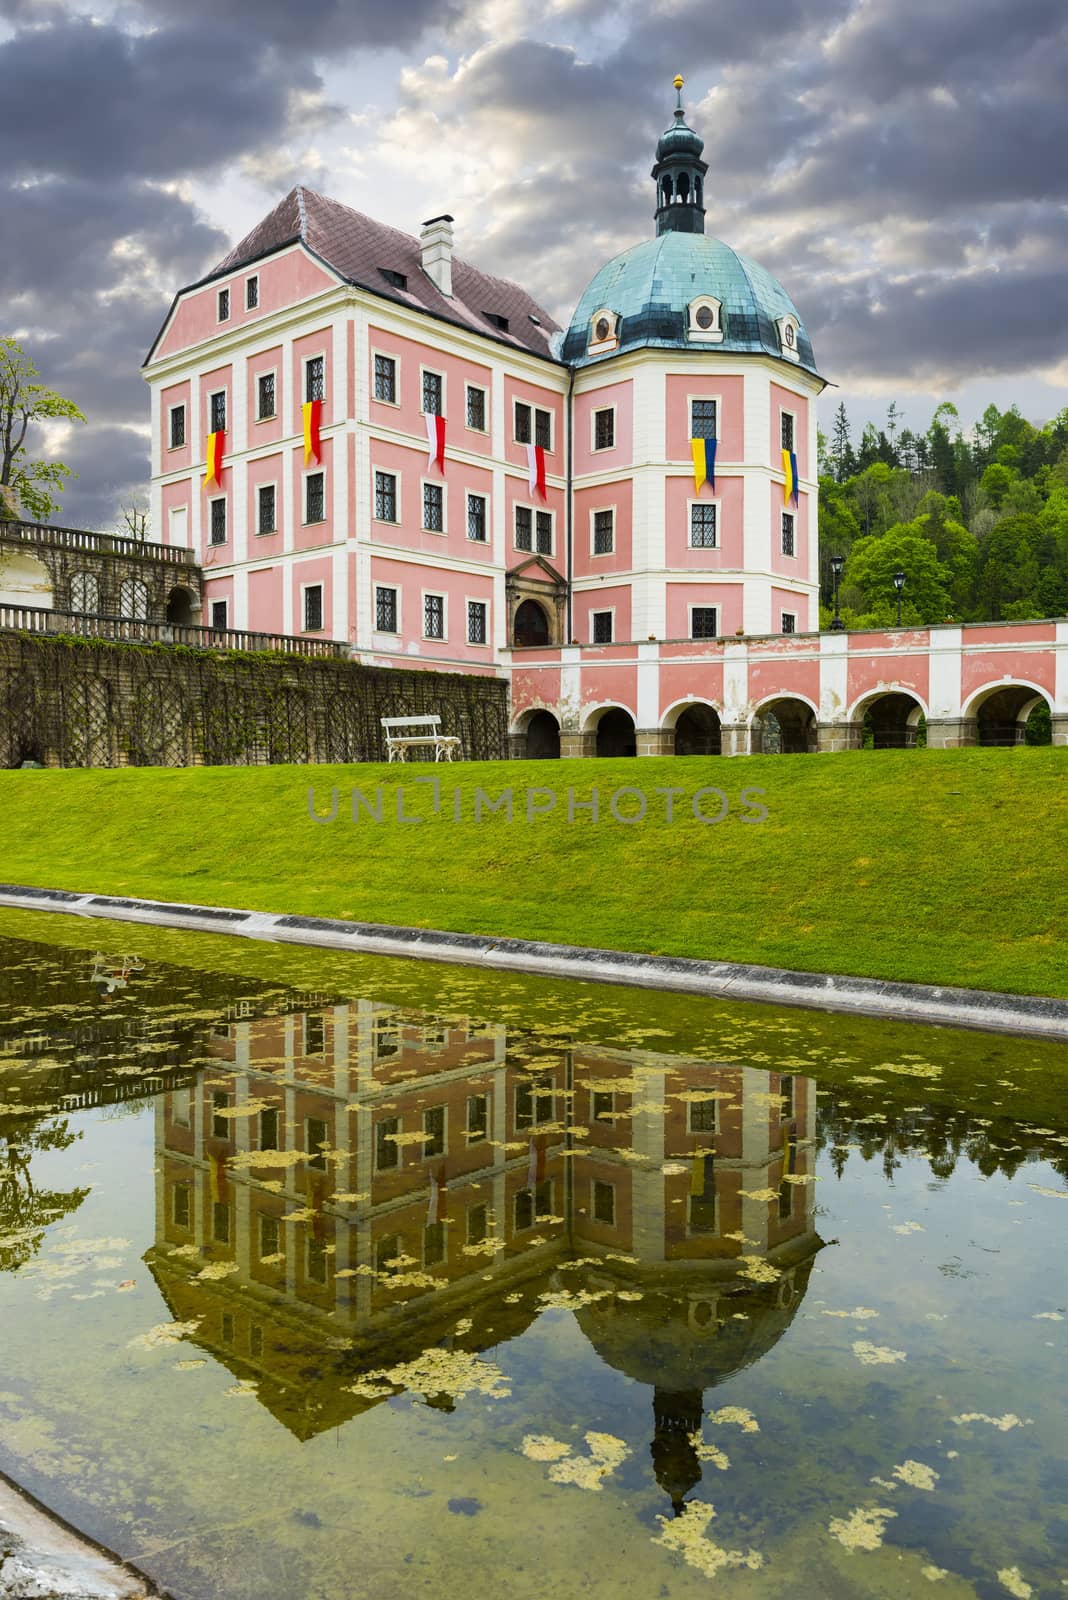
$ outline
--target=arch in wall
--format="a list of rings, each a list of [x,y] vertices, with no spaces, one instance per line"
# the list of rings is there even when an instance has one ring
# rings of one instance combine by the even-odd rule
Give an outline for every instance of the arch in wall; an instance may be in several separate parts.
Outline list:
[[[525,598],[516,609],[513,625],[513,643],[517,646],[545,646],[551,644],[552,632],[552,622],[549,612],[539,601],[532,598]]]
[[[1034,735],[1033,742],[1050,742],[1043,732],[1052,708],[1048,691],[1025,680],[1010,681],[1000,680],[975,692],[963,710],[964,720],[974,722],[977,744],[987,747],[1006,747],[1027,743],[1029,722],[1034,729],[1038,721],[1030,722],[1036,711],[1040,714],[1043,733]]]
[[[663,729],[674,731],[674,755],[721,755],[721,722],[717,709],[706,701],[688,700],[673,707],[666,713],[662,723]]]
[[[171,589],[167,597],[166,608],[166,622],[176,626],[190,626],[195,624],[197,607],[195,595],[186,587],[178,585]]]
[[[21,550],[0,557],[0,605],[51,610],[54,604],[53,579],[48,567],[32,554]]]
[[[557,716],[546,708],[540,707],[525,711],[517,720],[509,732],[514,744],[519,746],[519,752],[522,759],[560,759],[560,725]]]
[[[750,721],[752,749],[754,753],[771,754],[786,754],[807,753],[817,749],[818,712],[812,702],[801,696],[772,696],[757,707]]]
[[[862,724],[866,734],[871,733],[872,749],[916,748],[921,720],[926,718],[927,708],[913,690],[888,686],[864,696],[856,703],[849,717],[850,722]]]
[[[596,756],[601,757],[617,757],[636,756],[636,725],[632,714],[624,708],[614,704],[609,704],[592,709],[586,716],[583,727],[584,732],[596,734]]]

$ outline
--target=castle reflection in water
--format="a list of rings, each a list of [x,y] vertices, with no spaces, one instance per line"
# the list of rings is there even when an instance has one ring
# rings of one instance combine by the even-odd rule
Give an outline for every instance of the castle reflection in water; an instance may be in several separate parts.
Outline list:
[[[445,1022],[363,1000],[267,1017],[234,1015],[212,1038],[218,1069],[157,1099],[157,1239],[147,1258],[176,1321],[198,1323],[192,1338],[240,1378],[254,1380],[259,1401],[302,1440],[380,1403],[349,1387],[363,1373],[412,1359],[431,1346],[477,1353],[517,1337],[535,1320],[547,1291],[568,1290],[581,1328],[605,1363],[653,1389],[652,1457],[657,1478],[677,1509],[702,1472],[690,1437],[700,1428],[704,1393],[769,1350],[787,1327],[805,1290],[816,1250],[814,1183],[815,1083],[809,1078],[641,1052],[575,1048],[490,1024]],[[226,1276],[198,1277],[209,1263],[227,1264]],[[449,1410],[454,1399],[446,1392],[423,1398]]]

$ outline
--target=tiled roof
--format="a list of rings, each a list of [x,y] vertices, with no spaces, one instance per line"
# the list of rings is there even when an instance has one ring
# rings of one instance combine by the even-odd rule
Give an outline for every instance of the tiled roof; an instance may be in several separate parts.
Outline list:
[[[474,330],[503,343],[545,357],[550,355],[550,336],[559,330],[556,321],[518,285],[485,273],[454,256],[452,263],[452,297],[443,295],[422,268],[419,240],[302,186],[297,186],[212,270],[205,282],[299,240],[347,281],[396,302]],[[390,282],[383,272],[404,275],[406,288]],[[494,319],[505,319],[506,328]]]

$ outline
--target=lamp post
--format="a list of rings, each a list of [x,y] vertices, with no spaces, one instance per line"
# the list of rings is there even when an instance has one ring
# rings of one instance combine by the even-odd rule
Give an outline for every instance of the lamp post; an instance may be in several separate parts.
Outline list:
[[[896,592],[897,606],[897,628],[902,627],[902,596],[906,583],[906,573],[899,568],[893,575],[893,584]]]
[[[830,564],[832,574],[834,615],[830,625],[831,631],[843,631],[845,626],[839,614],[839,588],[844,566],[844,558],[840,555],[836,555],[831,558]]]

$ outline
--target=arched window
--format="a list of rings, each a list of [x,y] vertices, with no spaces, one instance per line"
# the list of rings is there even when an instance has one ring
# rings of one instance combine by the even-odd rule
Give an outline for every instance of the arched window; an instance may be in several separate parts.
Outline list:
[[[70,607],[73,612],[97,614],[100,608],[99,593],[99,583],[95,574],[86,572],[77,572],[71,577],[70,598]]]
[[[147,586],[141,579],[127,579],[122,582],[120,589],[120,616],[132,620],[148,620],[149,594]]]
[[[688,203],[690,190],[688,175],[684,173],[679,176],[677,183],[677,189],[678,199],[680,203]]]
[[[701,177],[697,176],[694,181],[694,199],[697,206],[703,206],[703,186]]]
[[[667,205],[672,202],[673,194],[673,188],[671,176],[664,176],[662,183],[662,204]]]

